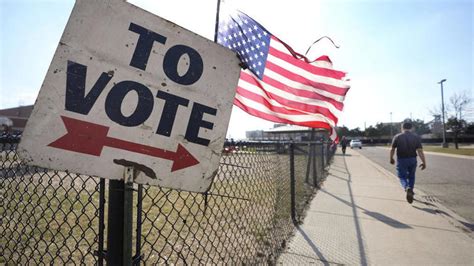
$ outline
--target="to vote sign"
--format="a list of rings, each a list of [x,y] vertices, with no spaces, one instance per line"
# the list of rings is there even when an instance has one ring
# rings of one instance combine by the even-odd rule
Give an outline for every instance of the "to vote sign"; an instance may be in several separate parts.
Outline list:
[[[130,166],[139,172],[134,182],[201,192],[208,189],[217,170],[229,119],[240,70],[236,54],[189,31],[123,1],[82,1],[76,2],[42,86],[32,114],[28,122],[19,147],[20,156],[32,164],[44,167],[113,179],[123,179],[124,167]]]

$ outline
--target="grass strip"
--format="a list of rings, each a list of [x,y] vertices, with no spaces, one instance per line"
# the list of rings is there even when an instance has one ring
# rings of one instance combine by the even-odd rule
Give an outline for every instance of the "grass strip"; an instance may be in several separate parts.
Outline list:
[[[424,151],[434,152],[441,153],[452,154],[459,155],[474,156],[474,149],[470,148],[461,148],[457,149],[449,147],[450,148],[444,148],[437,146],[426,146],[427,145],[423,146],[423,148]]]

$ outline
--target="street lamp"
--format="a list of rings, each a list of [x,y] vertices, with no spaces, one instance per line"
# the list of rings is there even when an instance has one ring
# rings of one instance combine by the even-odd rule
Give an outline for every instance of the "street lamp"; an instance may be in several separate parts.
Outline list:
[[[443,131],[443,140],[442,147],[447,149],[448,145],[446,141],[446,134],[445,117],[444,99],[443,88],[443,84],[446,80],[447,79],[443,79],[437,83],[441,85],[441,89],[442,107],[442,113]]]
[[[393,129],[392,116],[392,112],[390,112],[390,136],[393,140]]]

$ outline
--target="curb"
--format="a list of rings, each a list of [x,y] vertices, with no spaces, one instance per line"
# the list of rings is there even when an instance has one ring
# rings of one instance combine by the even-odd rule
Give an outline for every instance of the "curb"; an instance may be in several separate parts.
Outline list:
[[[436,152],[429,151],[423,150],[424,154],[426,154],[438,156],[442,156],[456,158],[467,159],[474,160],[474,156],[462,155],[452,154]],[[375,148],[385,149],[390,150],[390,148],[386,147],[375,146]]]
[[[468,221],[457,214],[442,204],[433,196],[428,196],[431,198],[435,198],[434,202],[427,202],[423,200],[419,200],[415,199],[415,201],[426,204],[426,205],[434,210],[438,214],[447,220],[451,224],[472,239],[474,239],[474,231],[463,223],[470,224]],[[381,166],[371,160],[359,152],[355,151],[358,154],[363,157],[378,171],[384,175],[395,181],[399,178]],[[429,195],[422,190],[416,188],[417,194],[422,197],[426,197]]]

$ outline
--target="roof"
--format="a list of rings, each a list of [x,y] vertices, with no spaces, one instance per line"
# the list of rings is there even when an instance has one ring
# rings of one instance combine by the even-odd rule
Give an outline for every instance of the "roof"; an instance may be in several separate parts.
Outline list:
[[[30,115],[33,109],[33,105],[29,105],[27,106],[22,106],[11,108],[4,109],[0,110],[0,114],[1,116],[5,116],[10,118],[14,117],[21,118],[28,118]]]
[[[269,133],[273,133],[292,132],[309,132],[313,129],[307,127],[292,125],[287,125],[283,126],[280,126],[275,128],[267,129],[269,130],[264,130],[264,132]],[[324,129],[314,129],[317,131],[327,131]]]

